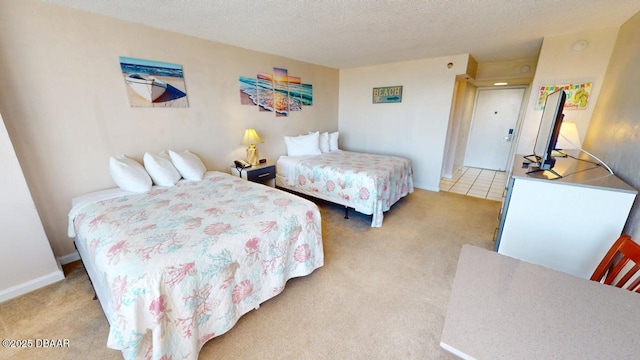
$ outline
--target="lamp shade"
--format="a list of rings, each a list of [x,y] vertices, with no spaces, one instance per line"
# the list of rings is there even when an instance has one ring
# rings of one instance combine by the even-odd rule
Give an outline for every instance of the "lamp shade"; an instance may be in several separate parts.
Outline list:
[[[260,143],[264,143],[263,142],[259,136],[254,128],[250,128],[245,130],[244,136],[241,143],[243,145],[248,145]]]
[[[565,150],[570,149],[581,149],[581,142],[577,127],[575,123],[571,122],[562,122],[560,131],[560,135],[557,141],[556,148]]]

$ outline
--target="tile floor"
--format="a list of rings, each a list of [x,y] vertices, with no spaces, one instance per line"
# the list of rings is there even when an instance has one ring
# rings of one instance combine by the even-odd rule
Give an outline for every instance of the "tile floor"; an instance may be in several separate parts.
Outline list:
[[[470,167],[464,167],[455,173],[451,179],[441,179],[440,184],[440,190],[493,200],[502,201],[505,192],[506,174],[505,172],[476,168]]]

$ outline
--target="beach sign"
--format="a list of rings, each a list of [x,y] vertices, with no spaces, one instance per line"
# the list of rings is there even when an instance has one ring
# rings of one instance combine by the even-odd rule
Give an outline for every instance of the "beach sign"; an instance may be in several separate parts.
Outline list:
[[[382,103],[398,103],[402,101],[402,94],[403,86],[389,86],[383,87],[373,88],[373,101],[372,99],[373,104]]]

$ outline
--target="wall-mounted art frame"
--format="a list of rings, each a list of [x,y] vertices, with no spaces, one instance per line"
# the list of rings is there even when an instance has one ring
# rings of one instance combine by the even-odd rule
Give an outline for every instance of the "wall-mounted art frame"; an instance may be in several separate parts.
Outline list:
[[[257,76],[257,88],[258,100],[257,105],[259,106],[259,110],[262,111],[270,112],[274,111],[274,105],[273,82],[273,75],[266,73],[258,73]]]
[[[402,96],[403,86],[388,86],[386,87],[381,87],[373,88],[373,93],[372,100],[373,104],[384,103],[400,103],[402,100]]]
[[[546,85],[539,86],[538,98],[534,110],[543,110],[546,100],[547,95],[552,93],[560,89],[564,90],[567,96],[563,110],[585,110],[588,104],[588,100],[591,92],[592,86],[592,82],[585,82],[581,83],[577,83]]]
[[[126,57],[119,57],[120,65],[131,107],[188,107],[188,103],[183,73],[182,66],[178,64],[149,60]]]
[[[290,112],[301,111],[303,106],[313,106],[313,88],[311,84],[303,84],[301,77],[289,75],[287,69],[279,68],[273,68],[274,74],[264,73],[258,73],[256,78],[251,78],[240,75],[239,79],[240,101],[242,105],[258,105],[259,111],[268,112],[275,112],[275,117],[284,117],[288,116]]]

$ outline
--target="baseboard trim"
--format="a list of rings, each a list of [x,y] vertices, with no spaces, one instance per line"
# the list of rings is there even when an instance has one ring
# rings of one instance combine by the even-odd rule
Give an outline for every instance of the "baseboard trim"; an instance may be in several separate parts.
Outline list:
[[[58,262],[62,265],[64,265],[80,260],[79,252],[75,251],[71,253],[57,258]]]
[[[439,185],[435,187],[431,186],[427,186],[426,184],[416,183],[414,181],[414,187],[417,188],[430,191],[439,192]]]
[[[48,274],[14,286],[4,290],[0,291],[0,303],[5,301],[19,296],[43,287],[54,283],[64,279],[64,274],[62,270],[58,270]]]

